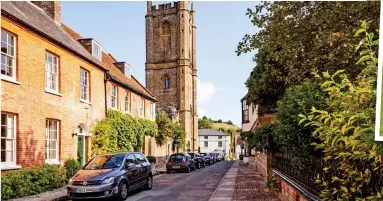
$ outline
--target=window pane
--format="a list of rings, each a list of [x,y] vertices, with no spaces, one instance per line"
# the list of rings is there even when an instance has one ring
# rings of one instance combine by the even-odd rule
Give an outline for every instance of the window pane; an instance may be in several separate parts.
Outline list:
[[[56,150],[57,149],[56,145],[57,145],[56,141],[49,141],[49,149],[53,149]]]
[[[6,139],[1,139],[1,150],[6,150]]]
[[[7,36],[8,34],[4,31],[2,31],[1,34],[1,42],[7,43]]]
[[[13,149],[13,139],[9,139],[11,140],[6,140],[6,147],[3,147],[2,145],[2,149],[4,149],[8,151],[12,151]]]
[[[49,150],[49,159],[57,159],[56,156],[56,150]]]
[[[12,162],[13,160],[13,150],[9,150],[11,151],[6,151],[7,155],[6,153],[6,161],[8,162]]]
[[[1,162],[6,162],[6,151],[2,150],[1,151]]]
[[[8,47],[5,43],[1,43],[1,52],[7,54],[8,50],[7,51]]]

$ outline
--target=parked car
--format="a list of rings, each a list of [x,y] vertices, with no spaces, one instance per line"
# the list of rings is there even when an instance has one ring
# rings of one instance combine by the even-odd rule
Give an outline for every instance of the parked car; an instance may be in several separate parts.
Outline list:
[[[209,154],[207,153],[200,153],[200,154],[203,159],[205,163],[205,164],[212,165],[213,164],[213,160],[211,160],[211,158]]]
[[[217,161],[222,161],[222,155],[219,153],[215,153],[216,155]]]
[[[90,161],[70,179],[67,186],[67,195],[71,200],[82,199],[103,199],[111,197],[118,197],[119,200],[125,200],[127,197],[130,191],[143,187],[146,189],[152,189],[153,181],[153,177],[150,168],[150,164],[143,154],[135,152],[131,152],[127,153],[118,153],[99,155],[95,157]]]
[[[217,159],[215,154],[213,153],[208,153],[210,156],[210,160],[214,161],[213,162],[213,164],[217,162]]]
[[[194,159],[196,168],[199,169],[203,167],[205,167],[205,162],[201,155],[198,153],[187,153],[191,156],[190,157]]]
[[[185,153],[175,153],[177,154],[173,154],[169,157],[168,162],[166,165],[167,173],[169,174],[172,170],[179,171],[184,171],[188,173],[192,172],[191,171],[196,169],[195,162],[193,158],[191,158],[189,154]]]

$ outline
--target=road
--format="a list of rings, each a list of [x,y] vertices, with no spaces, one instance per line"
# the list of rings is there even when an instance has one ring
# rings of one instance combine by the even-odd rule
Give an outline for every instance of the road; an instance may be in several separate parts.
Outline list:
[[[129,196],[126,201],[170,201],[174,200],[181,201],[179,200],[198,201],[207,201],[213,193],[216,188],[224,175],[232,163],[233,162],[227,161],[219,162],[211,166],[207,166],[204,168],[198,169],[190,173],[177,173],[165,174],[159,175],[154,177],[153,189],[148,191],[142,190],[136,192],[132,192]]]

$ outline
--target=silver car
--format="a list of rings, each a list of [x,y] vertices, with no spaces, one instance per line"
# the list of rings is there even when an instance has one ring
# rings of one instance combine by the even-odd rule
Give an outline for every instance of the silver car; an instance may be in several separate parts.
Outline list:
[[[143,187],[147,189],[151,189],[153,184],[153,178],[150,164],[146,158],[141,153],[131,152],[129,153],[120,153],[100,155],[95,157],[89,162],[74,176],[70,179],[66,188],[68,197],[73,200],[80,199],[92,199],[113,197],[117,197],[121,200],[126,200],[129,191]]]

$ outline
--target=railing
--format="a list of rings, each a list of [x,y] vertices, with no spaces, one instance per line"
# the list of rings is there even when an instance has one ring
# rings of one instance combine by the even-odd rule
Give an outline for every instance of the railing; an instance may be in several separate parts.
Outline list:
[[[297,158],[289,154],[273,153],[272,156],[272,168],[276,170],[281,173],[288,178],[301,186],[310,193],[316,196],[319,196],[321,190],[321,186],[315,182],[318,174],[322,180],[324,177],[326,181],[331,181],[334,176],[340,178],[344,178],[345,174],[340,167],[341,163],[337,161],[326,162],[320,158],[312,157],[300,159],[301,166],[296,165]],[[371,162],[367,161],[356,161],[349,162],[361,172],[364,173],[368,170],[371,175],[370,182],[364,183],[362,187],[363,191],[357,194],[362,197],[367,197],[371,195],[376,195],[376,193],[381,191],[381,187],[383,186],[383,169],[374,170],[371,164]],[[325,174],[323,168],[327,167],[328,170]],[[351,198],[350,201],[356,200]],[[340,186],[333,186],[338,188]]]
[[[322,172],[323,166],[322,160],[320,158],[316,158],[304,159],[304,167],[298,167],[298,165],[294,165],[294,160],[297,160],[292,156],[288,154],[274,153],[272,155],[272,167],[282,173],[286,176],[306,189],[306,190],[315,195],[318,196],[321,190],[320,184],[315,183],[316,176]]]

